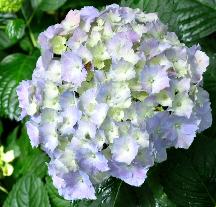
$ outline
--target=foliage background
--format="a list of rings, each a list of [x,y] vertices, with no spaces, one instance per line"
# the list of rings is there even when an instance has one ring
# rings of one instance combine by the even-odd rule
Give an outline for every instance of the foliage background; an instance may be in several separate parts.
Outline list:
[[[98,207],[204,207],[216,207],[216,93],[216,0],[121,0],[77,0],[13,0],[18,3],[12,9],[7,11],[6,2],[11,4],[12,0],[0,0],[0,119],[0,145],[4,145],[6,151],[11,149],[15,151],[16,158],[13,163],[14,173],[9,177],[0,180],[0,185],[9,192],[0,191],[0,206],[7,207]],[[204,76],[204,87],[210,94],[213,112],[213,124],[211,128],[198,135],[189,150],[173,149],[168,150],[168,160],[155,166],[149,171],[147,180],[140,188],[132,187],[116,179],[111,178],[97,188],[97,201],[81,201],[71,203],[62,199],[53,186],[51,180],[48,176],[46,163],[49,159],[38,149],[32,149],[29,142],[23,122],[18,124],[17,120],[19,113],[16,91],[16,87],[21,80],[30,78],[40,52],[37,46],[37,35],[50,25],[61,21],[70,9],[78,9],[89,4],[99,8],[111,3],[115,3],[141,9],[147,12],[157,12],[163,22],[169,26],[169,30],[176,32],[179,38],[187,45],[200,44],[202,48],[210,57],[210,65]]]

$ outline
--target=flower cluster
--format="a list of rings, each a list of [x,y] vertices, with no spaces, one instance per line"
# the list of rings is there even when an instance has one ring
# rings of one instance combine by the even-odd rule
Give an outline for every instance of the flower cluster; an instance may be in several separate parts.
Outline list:
[[[211,125],[212,118],[208,93],[202,89],[202,75],[209,63],[209,59],[199,46],[187,47],[179,41],[175,33],[167,31],[167,27],[161,23],[155,13],[146,14],[138,9],[134,9],[112,5],[100,12],[95,7],[85,7],[80,10],[71,10],[60,24],[53,25],[39,35],[39,42],[41,49],[41,55],[32,76],[32,80],[22,81],[17,89],[20,106],[22,110],[21,119],[29,115],[30,119],[26,124],[29,137],[33,147],[39,146],[51,157],[47,168],[60,195],[69,200],[84,199],[96,199],[94,186],[110,176],[116,177],[133,186],[139,186],[144,182],[148,170],[156,162],[163,162],[166,158],[166,149],[170,147],[181,148],[188,148],[192,142],[197,132],[203,131]]]
[[[0,12],[4,13],[13,12],[11,13],[16,12],[21,8],[23,1],[23,0],[1,0],[0,3]]]

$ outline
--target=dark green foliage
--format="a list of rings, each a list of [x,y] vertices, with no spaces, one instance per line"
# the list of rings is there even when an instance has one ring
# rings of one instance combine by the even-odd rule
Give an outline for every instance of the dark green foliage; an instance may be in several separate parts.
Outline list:
[[[24,0],[21,9],[17,12],[0,14],[0,114],[1,118],[0,125],[0,145],[4,145],[6,150],[14,150],[16,158],[13,162],[14,172],[11,177],[0,180],[0,186],[6,189],[9,193],[4,192],[0,190],[0,206],[8,207],[128,207],[216,207],[216,100],[216,0],[121,0],[94,0]],[[168,160],[155,166],[149,171],[147,180],[140,188],[132,187],[114,178],[110,178],[97,187],[97,201],[82,201],[70,202],[65,200],[59,195],[47,173],[47,157],[40,149],[32,149],[23,123],[18,123],[19,112],[16,88],[19,82],[30,78],[39,54],[37,40],[38,34],[51,25],[61,21],[70,9],[79,9],[84,6],[93,6],[100,8],[110,3],[115,3],[141,9],[147,12],[157,12],[163,22],[169,26],[169,30],[176,32],[179,38],[187,45],[200,44],[202,48],[210,57],[210,65],[204,76],[204,88],[209,92],[213,114],[213,124],[211,128],[200,134],[188,150],[169,149]]]
[[[110,178],[107,180],[102,184],[98,186],[97,191],[97,200],[93,201],[85,201],[77,202],[76,207],[80,207],[84,206],[93,207],[97,206],[100,207],[125,207],[123,206],[132,207],[137,206],[154,207],[155,205],[155,201],[152,193],[148,185],[144,184],[141,188],[133,187],[130,186],[121,181],[114,178]]]
[[[51,0],[53,1],[45,0],[31,0],[31,4],[34,9],[38,9],[44,11],[52,11],[57,9],[63,5],[67,0]]]
[[[5,202],[3,206],[4,207],[50,207],[49,199],[43,183],[42,183],[41,179],[33,175],[29,175],[27,174],[18,180],[16,184],[14,185]]]
[[[169,154],[169,159],[161,165],[161,169],[162,179],[162,183],[168,196],[180,207],[187,207],[191,206],[202,207],[211,207],[216,205],[216,149],[216,138],[202,136],[197,138],[192,145],[189,150],[171,150]]]
[[[15,43],[17,41],[14,41],[10,40],[8,36],[4,31],[0,30],[0,48],[1,50],[9,47]]]
[[[37,58],[37,56],[29,56],[22,54],[17,53],[15,54],[11,54],[6,57],[1,61],[0,66],[0,114],[3,116],[7,116],[12,119],[18,119],[19,114],[18,103],[16,92],[16,88],[21,80],[25,80],[31,77],[32,72],[34,68]]]
[[[9,20],[6,26],[6,32],[9,38],[9,39],[13,40],[17,40],[23,37],[25,30],[25,23],[23,19],[16,19],[12,20]]]
[[[176,0],[122,0],[122,5],[127,5],[134,8],[139,8],[147,12],[157,12],[161,20],[165,23],[169,25],[170,31],[176,32],[181,39],[186,42],[194,42],[201,38],[206,36],[216,31],[216,3],[214,3],[210,0],[180,0],[182,1]]]

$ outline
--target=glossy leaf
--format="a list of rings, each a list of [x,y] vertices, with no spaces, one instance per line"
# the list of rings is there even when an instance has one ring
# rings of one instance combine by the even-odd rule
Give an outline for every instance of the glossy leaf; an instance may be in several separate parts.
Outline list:
[[[102,0],[98,1],[88,0],[77,0],[75,1],[67,1],[65,5],[64,4],[63,8],[70,9],[75,9],[80,8],[85,6],[89,6],[100,7],[108,5],[115,3],[115,4],[119,4],[120,0]]]
[[[22,39],[19,43],[20,47],[25,51],[32,53],[33,49],[34,49],[31,41],[29,37],[27,36],[26,36],[23,38]]]
[[[146,207],[155,207],[155,201],[153,197],[153,195],[148,185],[144,184],[140,187],[136,187],[130,186],[122,181],[119,180],[114,178],[110,178],[103,183],[104,184],[99,185],[97,192],[97,200],[91,201],[78,201],[75,206],[78,207],[84,207],[82,206],[91,207],[126,207],[124,206],[131,207],[139,207],[137,206]]]
[[[1,50],[0,51],[0,61],[7,56],[7,53]]]
[[[162,0],[164,1],[158,0],[122,0],[122,5],[129,6],[135,8],[139,8],[144,11],[149,12],[157,12],[162,22],[169,25],[169,30],[176,32],[181,39],[186,42],[191,42],[206,36],[216,31],[216,11],[215,4],[209,3],[211,1],[205,0]],[[215,6],[209,6],[213,4]]]
[[[5,49],[11,46],[15,43],[17,42],[13,40],[10,40],[8,36],[5,32],[0,30],[0,50]]]
[[[32,7],[36,9],[39,9],[43,11],[52,11],[57,9],[61,7],[67,0],[51,0],[53,1],[47,0],[31,0]]]
[[[28,173],[33,173],[37,175],[39,177],[44,177],[47,173],[47,167],[46,163],[48,162],[48,159],[46,155],[38,149],[33,149],[31,153],[28,156],[20,158],[18,163],[16,163],[15,173],[14,171],[14,173],[16,177],[19,177],[20,175],[24,175]]]
[[[211,207],[216,205],[216,195],[215,191],[216,187],[216,139],[202,136],[197,138],[189,150],[173,150],[168,154],[169,158],[166,162],[163,163],[161,171],[162,177],[162,181],[165,191],[168,195],[170,199],[174,202],[180,207],[189,207],[193,206],[200,207]]]
[[[0,119],[0,138],[4,130],[3,127],[2,121]]]
[[[214,0],[196,0],[199,2],[205,5],[214,9],[216,9],[216,1]]]
[[[21,153],[20,148],[17,142],[18,133],[19,129],[19,127],[16,127],[9,135],[7,138],[7,144],[6,151],[13,150],[14,152],[14,154],[15,158],[19,157]]]
[[[24,34],[25,30],[25,23],[23,19],[15,19],[13,20],[9,20],[6,27],[6,32],[9,38],[10,39],[15,41],[22,38]]]
[[[10,20],[16,18],[16,15],[15,15],[11,13],[0,13],[0,23],[6,24],[8,20]]]
[[[171,201],[170,200],[167,195],[164,191],[164,189],[162,185],[161,184],[161,177],[159,173],[160,173],[160,165],[157,166],[157,165],[149,169],[147,180],[146,181],[152,192],[154,197],[155,202],[155,206],[160,207],[176,207],[176,205]]]
[[[27,22],[31,16],[34,15],[34,9],[32,8],[31,1],[29,0],[24,0],[24,2],[22,6],[22,15]],[[36,26],[36,23],[35,25],[31,27],[31,28],[35,28],[33,27]]]
[[[45,153],[43,152],[39,149],[34,148],[33,150],[31,146],[28,135],[27,136],[25,125],[21,131],[21,134],[18,140],[15,141],[16,145],[18,145],[20,152],[21,153],[19,158],[15,164],[14,167],[14,177],[18,178],[19,177],[26,174],[32,174],[32,173],[39,177],[43,178],[47,173],[47,164],[46,164],[49,160]]]
[[[31,4],[34,9],[37,9],[41,3],[43,1],[41,0],[31,0]]]
[[[29,79],[35,66],[36,58],[35,56],[29,56],[22,54],[12,54],[4,58],[0,64],[0,115],[9,117],[11,119],[17,119],[19,116],[18,102],[16,92],[16,88],[21,80]]]
[[[18,180],[18,181],[13,187],[6,200],[4,203],[3,207],[50,207],[48,196],[46,192],[45,188],[41,180],[37,177],[33,175],[27,175]]]

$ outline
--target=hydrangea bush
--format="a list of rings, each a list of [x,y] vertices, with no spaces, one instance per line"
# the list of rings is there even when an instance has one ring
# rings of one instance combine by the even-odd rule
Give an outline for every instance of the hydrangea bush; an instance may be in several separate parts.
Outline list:
[[[140,10],[112,5],[99,12],[95,7],[85,7],[80,10],[71,10],[60,24],[52,25],[39,35],[39,42],[41,49],[41,56],[38,60],[31,80],[22,81],[17,89],[20,106],[22,110],[20,120],[28,115],[29,119],[26,124],[28,134],[33,147],[41,147],[49,156],[48,171],[60,195],[69,200],[84,199],[96,199],[95,192],[95,186],[111,176],[118,178],[131,185],[136,186],[142,185],[146,178],[149,168],[156,163],[166,160],[166,149],[171,147],[180,148],[189,148],[197,132],[201,132],[210,126],[212,121],[209,95],[202,87],[202,76],[210,62],[208,56],[196,45],[189,48],[179,41],[175,33],[167,31],[167,26],[160,22],[156,13],[144,13]]]

